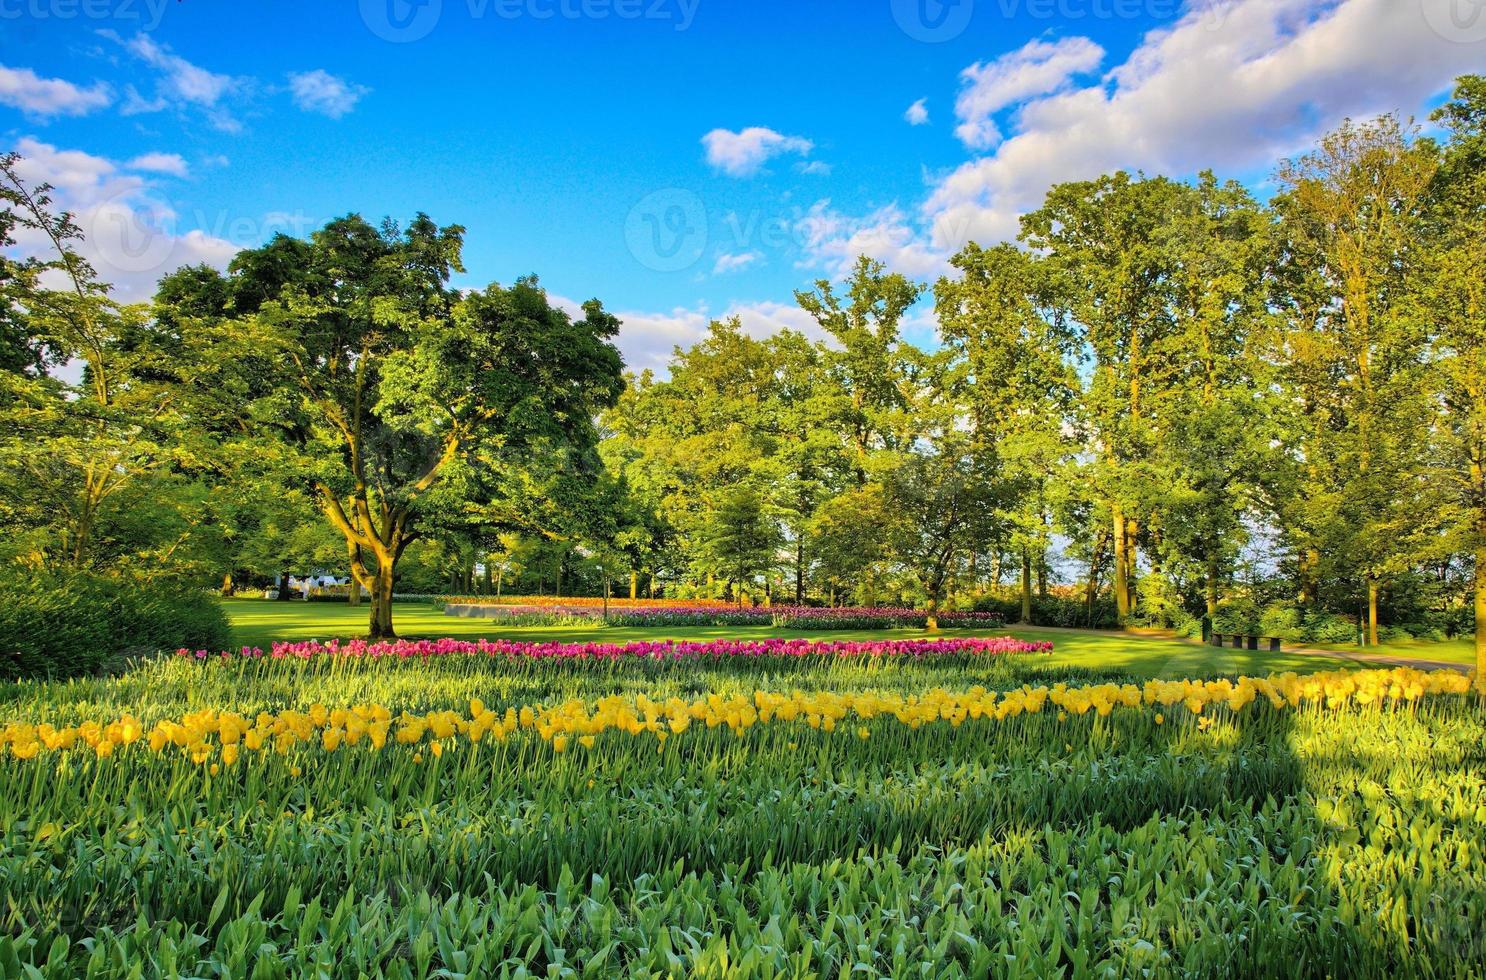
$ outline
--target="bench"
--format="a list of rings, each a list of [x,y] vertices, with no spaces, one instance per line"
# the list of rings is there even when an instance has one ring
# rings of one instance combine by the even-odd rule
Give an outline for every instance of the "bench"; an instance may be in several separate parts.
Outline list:
[[[1269,652],[1281,652],[1281,638],[1244,634],[1232,634],[1213,632],[1209,635],[1209,644],[1221,648],[1227,646],[1236,649],[1259,650],[1261,642]]]

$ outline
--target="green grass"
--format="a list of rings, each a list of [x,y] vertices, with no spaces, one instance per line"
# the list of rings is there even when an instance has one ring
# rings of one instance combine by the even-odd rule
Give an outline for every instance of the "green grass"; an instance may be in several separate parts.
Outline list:
[[[1387,641],[1375,647],[1352,644],[1312,644],[1315,648],[1337,652],[1373,654],[1402,659],[1415,659],[1467,664],[1475,664],[1474,637],[1458,637],[1442,641],[1414,640],[1403,640]]]
[[[430,743],[325,751],[317,739],[249,756],[216,773],[172,746],[157,756],[139,742],[103,759],[84,749],[22,761],[0,750],[0,976],[56,977],[845,976],[1469,976],[1486,959],[1486,810],[1480,807],[1486,716],[1476,700],[1447,697],[1405,706],[1207,708],[1197,717],[1181,705],[1066,714],[1054,711],[908,726],[887,715],[826,730],[799,718],[735,732],[698,723],[667,741],[613,731],[563,753],[528,729],[497,743],[450,739],[437,757]],[[376,701],[392,711],[467,710],[476,695],[492,708],[621,694],[689,697],[765,690],[905,691],[1088,682],[1092,671],[1019,656],[763,663],[527,662],[453,656],[421,661],[190,661],[163,657],[120,676],[0,686],[0,720],[106,721],[126,709],[147,723],[213,707],[244,713]],[[1147,672],[1170,641],[1051,633],[1106,668],[1122,646]]]
[[[1009,635],[1028,640],[1051,640],[1055,646],[1050,665],[1116,671],[1140,677],[1212,676],[1222,674],[1264,675],[1283,671],[1312,672],[1356,665],[1347,660],[1305,655],[1212,648],[1177,640],[1123,634],[1008,627],[989,630],[943,631],[937,635]],[[604,627],[503,627],[493,620],[447,616],[426,603],[399,603],[394,610],[394,623],[400,635],[407,638],[501,638],[532,641],[615,642],[663,638],[691,639],[760,638],[776,635],[848,640],[921,637],[931,635],[919,630],[863,631],[779,631],[769,627],[708,627],[644,628]],[[277,602],[262,600],[229,600],[224,603],[233,627],[233,644],[268,648],[273,642],[354,637],[365,633],[367,610],[334,603]]]

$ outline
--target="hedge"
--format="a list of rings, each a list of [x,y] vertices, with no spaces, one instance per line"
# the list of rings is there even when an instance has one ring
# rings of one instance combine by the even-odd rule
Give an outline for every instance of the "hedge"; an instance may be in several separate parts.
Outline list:
[[[144,582],[90,574],[17,576],[0,578],[0,679],[11,680],[38,677],[63,677],[95,673],[110,667],[125,656],[183,647],[221,649],[229,642],[229,626],[223,610],[211,595],[178,582]]]

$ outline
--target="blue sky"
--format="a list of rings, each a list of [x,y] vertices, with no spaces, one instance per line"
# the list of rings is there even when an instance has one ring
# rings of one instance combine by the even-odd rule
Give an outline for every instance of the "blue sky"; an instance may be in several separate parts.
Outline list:
[[[279,230],[303,233],[341,213],[407,218],[417,211],[467,226],[467,286],[534,273],[566,301],[597,296],[627,319],[622,345],[635,367],[659,366],[672,345],[696,339],[709,318],[736,312],[753,332],[805,325],[791,291],[839,272],[860,251],[928,282],[962,241],[1005,239],[1050,183],[1125,167],[1185,176],[1206,165],[1262,188],[1276,157],[1296,152],[1346,115],[1424,111],[1461,71],[1486,69],[1486,20],[1468,0],[934,0],[758,0],[357,0],[319,4],[193,0],[0,0],[0,132],[93,235],[92,256],[128,299],[143,297],[158,274],[187,261],[222,263]]]

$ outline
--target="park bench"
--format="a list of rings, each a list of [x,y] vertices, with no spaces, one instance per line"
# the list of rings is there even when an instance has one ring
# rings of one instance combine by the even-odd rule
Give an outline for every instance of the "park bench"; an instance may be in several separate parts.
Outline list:
[[[1209,643],[1214,646],[1219,647],[1229,646],[1234,649],[1259,650],[1261,642],[1269,652],[1279,652],[1281,648],[1281,637],[1266,637],[1257,635],[1211,632],[1209,636]]]

